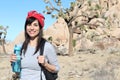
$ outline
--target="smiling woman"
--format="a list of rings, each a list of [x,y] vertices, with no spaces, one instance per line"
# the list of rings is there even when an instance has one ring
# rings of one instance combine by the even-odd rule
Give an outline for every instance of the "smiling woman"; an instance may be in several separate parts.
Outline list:
[[[22,60],[21,61],[21,65],[20,80],[50,80],[52,79],[47,79],[46,75],[45,75],[44,71],[42,71],[43,66],[44,68],[44,69],[51,73],[56,73],[58,72],[60,68],[58,62],[56,52],[52,44],[48,42],[44,39],[42,34],[43,34],[44,23],[44,19],[45,19],[43,15],[35,11],[30,11],[27,16],[25,24],[25,41],[21,44],[19,45],[22,45],[21,52],[21,56]],[[12,62],[16,61],[16,56],[17,55],[13,54],[12,53],[10,61]],[[44,48],[44,54],[42,55],[40,55],[41,49],[43,46]],[[40,44],[43,44],[43,42],[45,43],[44,46]]]

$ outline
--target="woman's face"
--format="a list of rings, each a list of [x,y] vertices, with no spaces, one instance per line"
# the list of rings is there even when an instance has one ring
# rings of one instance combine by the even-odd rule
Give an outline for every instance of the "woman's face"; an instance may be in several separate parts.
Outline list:
[[[36,38],[38,35],[40,30],[40,26],[39,25],[38,20],[33,21],[30,25],[29,23],[26,27],[26,31],[28,35],[32,38]]]

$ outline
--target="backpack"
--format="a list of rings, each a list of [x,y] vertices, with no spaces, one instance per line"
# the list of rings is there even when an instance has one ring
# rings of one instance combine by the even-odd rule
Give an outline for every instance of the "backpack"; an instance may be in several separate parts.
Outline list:
[[[50,72],[46,69],[45,68],[45,67],[40,64],[41,68],[41,72],[42,72],[42,70],[45,75],[46,80],[56,80],[58,77],[58,73],[54,73]],[[46,40],[44,39],[41,40],[40,51],[40,55],[43,55],[44,49],[44,47]],[[41,80],[42,80],[42,73],[41,75]],[[48,63],[49,63],[49,62],[48,61]]]

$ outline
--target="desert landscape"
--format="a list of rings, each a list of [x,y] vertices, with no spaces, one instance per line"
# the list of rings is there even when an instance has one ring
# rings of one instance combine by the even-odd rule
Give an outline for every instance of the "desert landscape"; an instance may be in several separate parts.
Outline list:
[[[68,50],[69,46],[68,47],[69,41],[69,33],[68,26],[64,19],[60,17],[56,21],[56,22],[45,30],[44,31],[44,37],[54,45],[58,56],[58,60],[61,68],[59,74],[59,76],[57,80],[120,80],[120,6],[120,1],[118,0],[89,0],[92,1],[91,3],[84,0],[83,0],[84,2],[78,12],[78,15],[85,15],[79,17],[74,20],[72,24],[73,26],[73,41],[74,45],[73,50],[73,56],[69,56]],[[23,42],[24,38],[24,31],[23,31],[16,37],[14,41],[5,44],[5,48],[7,53],[5,55],[2,47],[0,44],[0,80],[11,80],[12,73],[10,64],[9,59],[10,54],[12,54],[14,45]],[[76,26],[79,22],[82,26],[76,28]],[[76,11],[74,11],[69,14],[71,15]],[[98,4],[99,5],[101,6],[99,8]]]

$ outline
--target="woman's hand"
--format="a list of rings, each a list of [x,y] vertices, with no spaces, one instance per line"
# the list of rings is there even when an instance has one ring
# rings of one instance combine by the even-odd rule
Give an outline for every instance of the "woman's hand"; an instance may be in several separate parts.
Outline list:
[[[38,56],[37,59],[38,59],[38,63],[39,63],[44,66],[47,70],[51,72],[55,72],[55,68],[56,70],[55,66],[50,64],[46,61],[44,56]]]
[[[42,64],[44,67],[46,62],[45,61],[45,57],[43,56],[38,56],[37,59],[38,59],[38,63]]]
[[[15,62],[16,60],[17,59],[15,54],[11,54],[10,57],[10,62]]]

